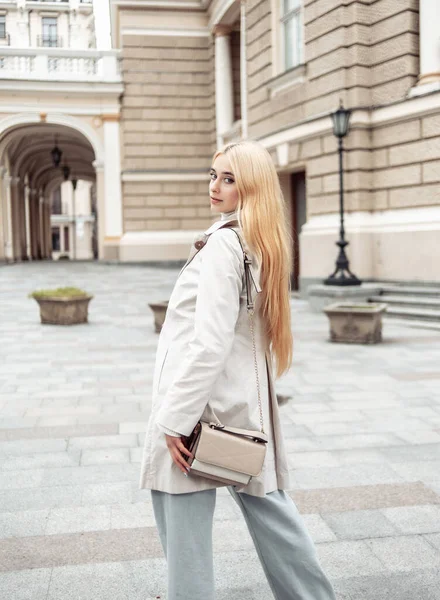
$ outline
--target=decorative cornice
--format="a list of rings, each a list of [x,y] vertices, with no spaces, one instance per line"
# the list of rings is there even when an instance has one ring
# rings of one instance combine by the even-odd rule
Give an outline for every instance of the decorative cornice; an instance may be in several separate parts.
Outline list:
[[[95,160],[91,163],[94,168],[96,172],[102,172],[104,169],[104,163],[103,161]]]
[[[232,31],[232,27],[228,25],[218,24],[213,27],[212,32],[216,37],[221,37],[228,36],[230,35]]]
[[[104,114],[100,115],[101,118],[103,122],[113,122],[117,121],[119,122],[121,117],[119,113],[115,114]]]

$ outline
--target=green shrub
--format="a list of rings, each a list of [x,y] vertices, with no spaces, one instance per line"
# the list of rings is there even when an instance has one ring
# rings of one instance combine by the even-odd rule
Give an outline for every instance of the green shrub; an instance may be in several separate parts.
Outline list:
[[[59,288],[50,290],[37,290],[29,294],[29,297],[33,298],[56,297],[67,297],[69,298],[84,297],[88,295],[88,293],[78,288],[72,287]]]

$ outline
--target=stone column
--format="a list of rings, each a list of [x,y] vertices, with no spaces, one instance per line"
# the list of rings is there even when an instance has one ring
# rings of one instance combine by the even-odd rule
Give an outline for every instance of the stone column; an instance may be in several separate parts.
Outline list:
[[[231,29],[228,27],[219,25],[214,28],[215,42],[215,86],[217,145],[220,148],[223,144],[223,135],[232,128],[234,117],[233,82],[230,36]]]
[[[37,256],[40,261],[44,256],[44,247],[43,243],[44,239],[44,214],[43,210],[44,204],[44,198],[41,193],[38,197],[37,207],[38,217],[38,224],[37,247]]]
[[[3,237],[4,247],[4,257],[7,262],[12,262],[14,257],[13,252],[13,233],[12,220],[11,197],[11,188],[10,190],[11,179],[6,169],[2,166],[0,176],[1,176],[2,196],[2,202],[3,206],[2,217]]]
[[[420,68],[419,85],[440,82],[440,35],[439,31],[440,17],[440,2],[437,0],[420,0],[419,18],[420,20]]]
[[[31,256],[34,261],[38,258],[37,240],[38,236],[37,221],[36,209],[37,197],[37,189],[30,189],[29,194],[29,203],[30,225],[30,236]]]
[[[10,181],[10,194],[11,210],[12,230],[13,234],[12,237],[13,259],[16,260],[21,260],[22,256],[21,249],[21,229],[20,216],[19,193],[18,186],[20,179],[17,177],[11,176]]]
[[[96,192],[97,232],[98,254],[98,259],[104,259],[104,240],[106,232],[105,231],[105,202],[106,198],[105,194],[104,171],[104,165],[96,160],[93,163],[96,174]]]
[[[28,260],[32,260],[31,243],[30,218],[30,189],[28,184],[26,182],[24,191],[25,213],[26,235],[26,256]]]
[[[119,244],[123,231],[122,202],[121,176],[120,133],[119,115],[109,116],[103,116],[104,142],[105,161],[104,166],[104,187],[105,209],[100,218],[101,226],[104,224],[105,231],[104,236],[105,253],[102,258],[118,259],[119,255]]]
[[[95,27],[96,48],[99,50],[112,50],[111,33],[110,6],[112,2],[104,1],[94,1],[93,4],[94,22],[100,25]]]
[[[51,254],[51,250],[50,245],[51,245],[50,232],[50,205],[47,199],[44,199],[43,208],[43,221],[42,219],[43,227],[42,249],[43,255],[43,259],[49,259]]]
[[[21,259],[25,261],[28,260],[27,254],[26,239],[26,217],[25,194],[25,185],[24,181],[20,181],[18,188],[19,207],[20,229],[20,243]]]

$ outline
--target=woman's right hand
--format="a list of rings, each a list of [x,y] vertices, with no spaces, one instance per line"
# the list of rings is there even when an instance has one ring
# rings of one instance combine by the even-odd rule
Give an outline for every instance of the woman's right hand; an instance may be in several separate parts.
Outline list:
[[[165,434],[166,442],[169,451],[172,459],[176,465],[183,473],[186,477],[189,470],[190,472],[190,467],[182,454],[193,458],[193,455],[184,445],[181,437],[176,437]]]

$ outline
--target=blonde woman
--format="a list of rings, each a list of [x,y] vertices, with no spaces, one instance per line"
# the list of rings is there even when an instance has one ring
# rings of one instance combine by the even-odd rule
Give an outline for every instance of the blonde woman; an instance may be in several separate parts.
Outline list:
[[[252,340],[247,313],[243,257],[239,234],[252,261],[253,296],[255,305],[254,323],[258,371],[265,432],[269,438],[263,471],[244,488],[227,487],[242,511],[273,594],[277,600],[335,600],[334,592],[319,564],[314,546],[290,497],[284,490],[288,489],[288,467],[274,386],[273,360],[278,376],[289,369],[292,358],[292,341],[289,296],[290,254],[284,207],[278,177],[269,153],[258,143],[245,141],[229,145],[215,154],[211,170],[209,193],[212,212],[221,218],[196,241],[188,260],[179,275],[170,299],[166,318],[159,340],[153,386],[153,408],[147,431],[141,471],[140,488],[151,488],[154,512],[160,537],[168,563],[168,600],[213,600],[215,595],[212,544],[212,530],[216,488],[226,484],[192,474],[187,461],[192,455],[183,444],[199,420],[210,421],[212,413],[223,424],[244,429],[259,430],[260,419]]]

